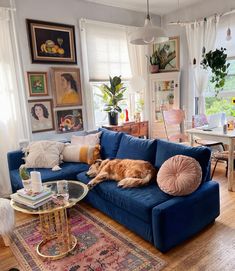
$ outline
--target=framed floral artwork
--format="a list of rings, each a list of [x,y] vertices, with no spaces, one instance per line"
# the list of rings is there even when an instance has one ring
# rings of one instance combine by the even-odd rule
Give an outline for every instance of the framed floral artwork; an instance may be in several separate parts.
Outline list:
[[[35,63],[46,63],[50,64],[54,63],[59,64],[76,64],[77,62],[76,54],[75,33],[73,25],[68,25],[50,22],[40,21],[36,20],[26,19],[27,26],[28,30],[28,35],[31,54],[32,62]]]
[[[29,91],[29,95],[33,97],[36,96],[47,96],[48,94],[48,87],[47,72],[27,72],[28,83]]]
[[[54,120],[52,108],[52,100],[50,99],[47,99],[43,100],[29,100],[28,102],[28,106],[30,115],[32,131],[33,133],[46,131],[55,130],[54,125]]]
[[[53,90],[54,102],[55,106],[59,107],[76,106],[82,105],[82,94],[81,90],[80,71],[78,68],[68,68],[65,67],[61,68],[51,68],[52,90]]]
[[[59,110],[55,112],[56,114],[56,129],[58,133],[63,133],[70,132],[81,131],[84,129],[83,126],[83,120],[82,109],[69,109],[67,110]]]
[[[179,46],[179,37],[170,37],[168,41],[161,43],[155,43],[153,46],[153,51],[156,52],[160,62],[159,67],[159,71],[161,72],[178,71],[180,67],[180,63]]]

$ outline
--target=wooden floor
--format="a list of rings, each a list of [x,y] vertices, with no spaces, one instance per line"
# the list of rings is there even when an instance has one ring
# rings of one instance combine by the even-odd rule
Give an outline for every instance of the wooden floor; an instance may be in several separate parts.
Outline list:
[[[214,177],[220,184],[221,214],[216,220],[214,224],[208,227],[193,238],[181,245],[173,249],[164,255],[156,249],[150,244],[100,212],[84,204],[82,204],[96,215],[139,244],[153,253],[166,261],[167,265],[164,271],[172,270],[177,271],[199,270],[202,271],[231,271],[235,270],[235,192],[228,192],[227,187],[227,181],[225,175],[225,164],[220,164]],[[13,267],[18,267],[17,262],[9,248],[4,247],[3,242],[0,237],[0,271],[6,271]],[[28,219],[28,215],[23,214],[16,212],[16,218],[17,222]]]

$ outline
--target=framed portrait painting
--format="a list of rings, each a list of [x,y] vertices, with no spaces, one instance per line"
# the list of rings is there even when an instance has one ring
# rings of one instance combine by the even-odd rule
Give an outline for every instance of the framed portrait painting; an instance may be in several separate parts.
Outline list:
[[[33,133],[46,131],[55,130],[54,125],[54,121],[52,109],[52,100],[50,99],[46,99],[44,100],[29,100],[28,102],[28,106],[30,114],[31,123],[32,131]]]
[[[65,64],[76,64],[77,62],[76,54],[75,33],[73,25],[68,25],[56,23],[34,20],[26,19],[27,26],[28,30],[28,35],[31,54],[32,62],[35,63],[45,63],[52,64],[50,63]]]
[[[155,53],[156,51],[160,61],[159,69],[160,71],[161,72],[178,71],[180,66],[179,46],[179,37],[170,37],[168,41],[161,43],[155,43],[153,46],[153,50]]]
[[[29,91],[29,95],[32,96],[47,96],[48,94],[47,72],[27,72],[28,83]]]
[[[83,126],[83,120],[82,109],[71,109],[67,110],[60,110],[56,111],[56,129],[58,133],[63,133],[70,132],[81,131],[84,129]]]
[[[54,102],[55,106],[60,107],[75,106],[82,105],[82,94],[81,90],[80,71],[78,68],[69,68],[63,67],[65,68],[51,68],[52,90],[53,90]]]

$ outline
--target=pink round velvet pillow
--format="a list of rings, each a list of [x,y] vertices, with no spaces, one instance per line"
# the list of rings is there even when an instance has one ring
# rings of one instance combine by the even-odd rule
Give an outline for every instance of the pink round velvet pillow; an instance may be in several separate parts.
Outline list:
[[[161,190],[168,194],[176,196],[182,196],[187,195],[195,191],[199,186],[201,182],[202,178],[202,171],[200,165],[194,158],[182,155],[177,155],[170,158],[164,162],[158,172],[157,177],[157,182]]]

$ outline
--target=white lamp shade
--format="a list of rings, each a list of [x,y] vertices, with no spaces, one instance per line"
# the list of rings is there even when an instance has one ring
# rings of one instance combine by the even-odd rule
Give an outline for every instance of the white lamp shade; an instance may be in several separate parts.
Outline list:
[[[166,34],[164,30],[161,28],[156,26],[152,26],[151,22],[148,18],[147,20],[146,18],[144,27],[141,27],[129,34],[129,41],[131,44],[140,45],[147,45],[154,42],[158,43],[168,41],[169,39]]]

